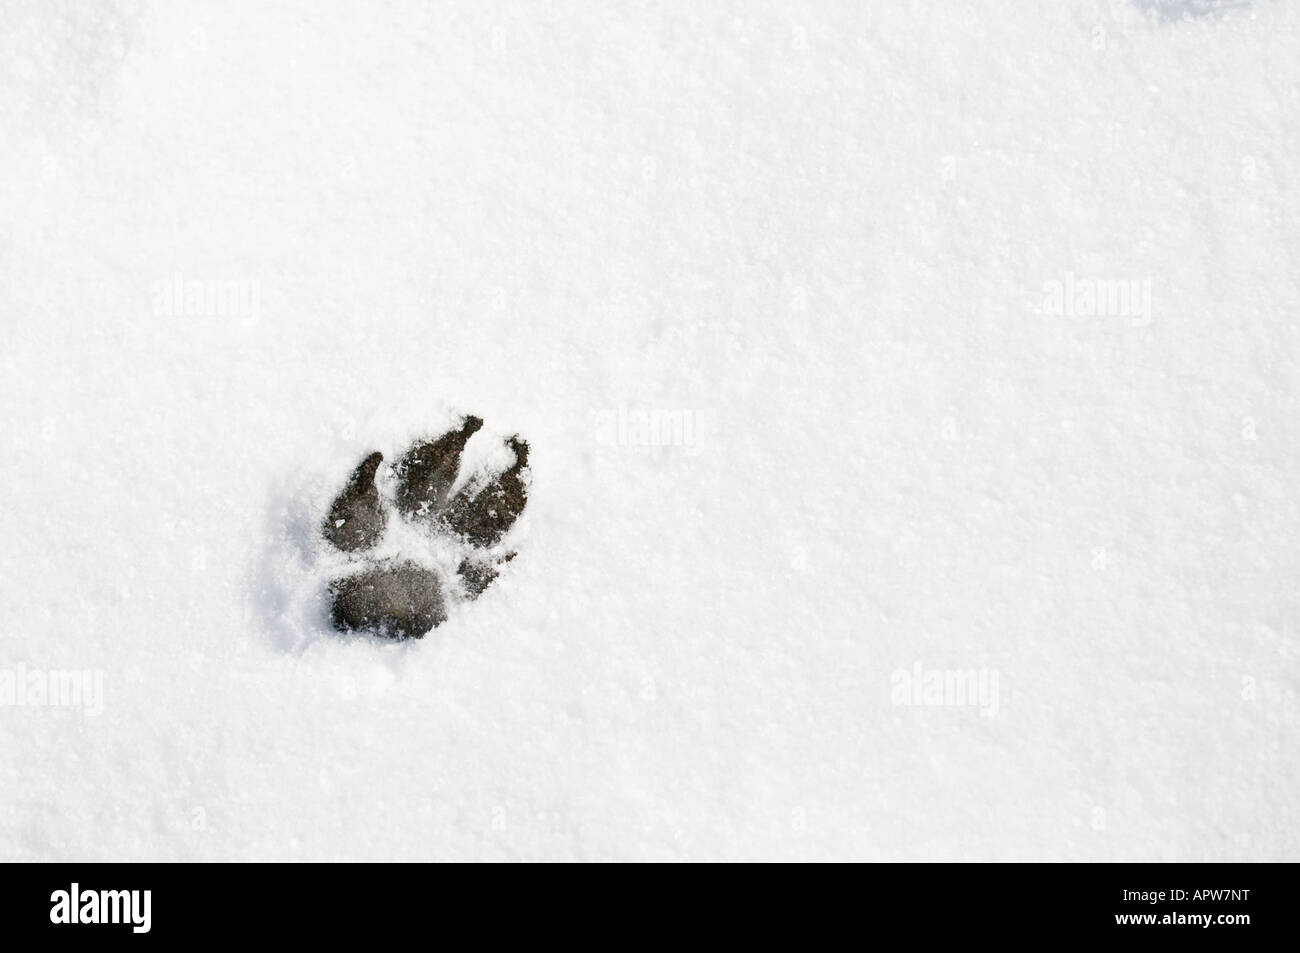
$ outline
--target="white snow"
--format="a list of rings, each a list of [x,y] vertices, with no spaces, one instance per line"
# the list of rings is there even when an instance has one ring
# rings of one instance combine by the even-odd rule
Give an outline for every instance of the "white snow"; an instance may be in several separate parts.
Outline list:
[[[1277,0],[1241,2],[537,4],[0,2],[0,610],[0,859],[1300,859],[1300,505],[1300,189],[1300,7]],[[310,520],[365,453],[446,424],[458,410],[530,441],[533,484],[521,554],[492,588],[420,643],[386,644],[328,633],[311,614]],[[103,713],[20,697],[22,673],[100,672]],[[922,705],[926,678],[982,672],[985,697]],[[1067,285],[1101,295],[1054,314],[1049,290]]]

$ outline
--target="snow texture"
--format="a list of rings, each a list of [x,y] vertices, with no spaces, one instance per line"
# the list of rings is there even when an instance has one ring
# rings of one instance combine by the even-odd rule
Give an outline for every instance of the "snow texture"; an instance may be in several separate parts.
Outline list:
[[[1300,860],[1300,429],[1300,7],[1288,2],[624,3],[0,2],[0,532],[0,859],[881,859]],[[334,635],[314,610],[313,523],[363,454],[439,429],[465,411],[530,441],[533,481],[520,553],[488,591],[418,643]],[[81,695],[34,692],[62,674],[82,674]]]

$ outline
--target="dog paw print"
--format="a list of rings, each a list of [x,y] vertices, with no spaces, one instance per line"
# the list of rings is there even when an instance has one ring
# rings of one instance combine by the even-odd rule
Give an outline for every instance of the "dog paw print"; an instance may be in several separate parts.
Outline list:
[[[527,443],[513,435],[502,443],[513,462],[466,476],[461,472],[465,444],[484,426],[480,417],[466,416],[456,428],[432,440],[418,440],[389,468],[380,452],[372,452],[356,467],[321,524],[321,534],[341,558],[340,569],[328,586],[330,617],[335,628],[343,632],[364,631],[393,638],[420,638],[447,619],[448,605],[478,598],[498,576],[503,566],[517,554],[503,543],[525,506],[530,478]]]

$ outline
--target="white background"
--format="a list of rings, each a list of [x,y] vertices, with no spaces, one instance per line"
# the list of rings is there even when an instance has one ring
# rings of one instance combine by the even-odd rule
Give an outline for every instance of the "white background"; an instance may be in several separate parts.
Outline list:
[[[0,1],[0,668],[102,670],[105,709],[0,706],[0,859],[1298,859],[1300,355],[1300,10],[1292,3],[403,3],[73,3]],[[397,645],[331,635],[308,610],[315,580],[302,529],[364,452],[437,427],[459,409],[531,440],[534,484],[519,556],[496,586],[421,642]],[[1151,280],[1151,318],[1046,314],[1044,287],[1071,274],[1083,280]],[[915,667],[996,672],[999,706],[895,704],[892,676]],[[154,287],[175,277],[256,287],[256,315],[166,313]],[[689,447],[608,438],[617,412],[686,412],[705,426]]]

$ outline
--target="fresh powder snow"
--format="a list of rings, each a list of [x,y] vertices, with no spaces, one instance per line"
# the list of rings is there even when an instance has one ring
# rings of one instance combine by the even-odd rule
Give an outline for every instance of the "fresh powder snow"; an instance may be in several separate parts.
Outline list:
[[[796,3],[49,2],[0,2],[0,611],[0,860],[1300,860],[1300,6],[1280,0]],[[361,458],[439,433],[465,412],[529,441],[532,484],[513,559],[488,590],[418,642],[336,634],[321,611],[320,515]],[[496,442],[466,448],[469,467],[491,467]]]

